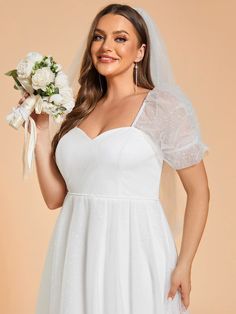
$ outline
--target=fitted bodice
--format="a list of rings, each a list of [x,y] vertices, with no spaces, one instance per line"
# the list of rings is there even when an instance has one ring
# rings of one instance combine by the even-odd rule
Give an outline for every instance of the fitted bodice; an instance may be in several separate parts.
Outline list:
[[[66,134],[62,138],[57,146],[56,155],[57,164],[66,182],[69,191],[74,192],[112,196],[146,198],[157,198],[159,191],[159,181],[161,173],[162,164],[162,160],[161,156],[157,157],[150,140],[144,132],[132,126],[112,129],[104,132],[93,139],[89,138],[84,131],[76,127],[72,129]]]

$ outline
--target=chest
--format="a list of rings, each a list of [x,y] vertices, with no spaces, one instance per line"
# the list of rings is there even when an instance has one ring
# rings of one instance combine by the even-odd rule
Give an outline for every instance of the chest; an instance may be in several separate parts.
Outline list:
[[[93,109],[80,123],[78,127],[86,133],[90,138],[94,138],[99,135],[111,129],[122,127],[128,127],[132,125],[141,109],[144,103],[145,97],[136,96],[135,99],[119,101],[111,104],[110,103],[98,104]]]

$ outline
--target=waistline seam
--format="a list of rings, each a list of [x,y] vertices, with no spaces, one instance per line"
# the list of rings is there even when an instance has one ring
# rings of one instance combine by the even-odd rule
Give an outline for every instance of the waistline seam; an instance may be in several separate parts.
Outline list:
[[[141,200],[149,200],[158,201],[160,200],[159,197],[146,197],[122,195],[112,195],[104,194],[86,193],[72,192],[68,191],[67,194],[70,195],[84,196],[95,197],[93,198],[99,197],[103,198],[120,199],[125,199],[130,200],[128,199]]]

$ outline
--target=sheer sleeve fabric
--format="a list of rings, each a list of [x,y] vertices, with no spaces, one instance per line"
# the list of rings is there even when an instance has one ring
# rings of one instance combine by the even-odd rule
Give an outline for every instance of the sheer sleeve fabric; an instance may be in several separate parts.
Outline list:
[[[163,160],[168,163],[168,165],[175,169],[182,169],[198,163],[203,159],[205,153],[209,151],[209,147],[202,140],[199,126],[196,114],[193,107],[189,101],[183,100],[176,95],[166,90],[161,90],[155,87],[150,94],[150,95],[136,124],[137,127],[150,135],[153,141],[158,147],[158,151],[162,153]]]

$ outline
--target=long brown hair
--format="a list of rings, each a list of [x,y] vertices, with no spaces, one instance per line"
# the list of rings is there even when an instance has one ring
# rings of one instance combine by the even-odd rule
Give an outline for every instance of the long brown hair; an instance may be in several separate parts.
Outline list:
[[[100,11],[95,17],[91,25],[89,32],[85,51],[84,52],[81,65],[80,73],[78,81],[80,86],[75,102],[75,105],[72,111],[66,115],[65,120],[63,121],[59,130],[54,136],[52,140],[52,156],[55,161],[55,153],[56,147],[61,137],[73,128],[77,126],[95,107],[97,103],[106,93],[107,89],[106,78],[102,75],[100,75],[100,79],[102,86],[102,91],[101,91],[99,79],[99,74],[93,64],[91,54],[91,47],[95,30],[100,18],[105,15],[110,13],[123,16],[129,20],[133,25],[136,31],[138,39],[138,49],[142,44],[146,44],[145,53],[143,58],[139,63],[139,68],[137,80],[137,85],[149,89],[153,89],[154,85],[151,78],[150,65],[150,41],[147,26],[141,15],[134,9],[128,5],[116,4],[109,4]],[[133,80],[134,78],[134,72],[133,74]]]

